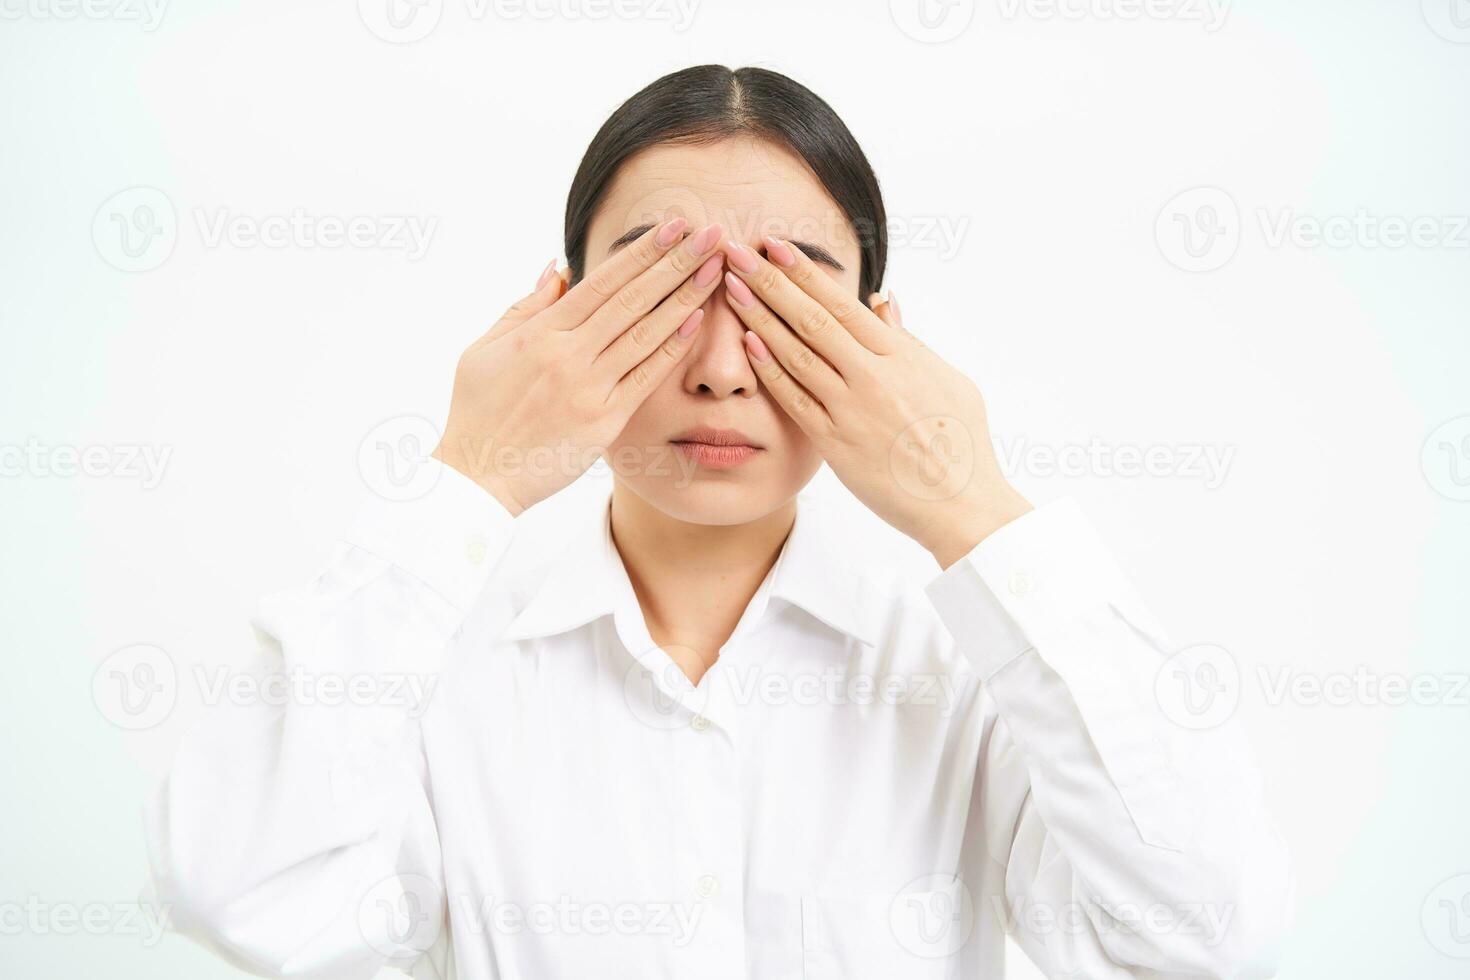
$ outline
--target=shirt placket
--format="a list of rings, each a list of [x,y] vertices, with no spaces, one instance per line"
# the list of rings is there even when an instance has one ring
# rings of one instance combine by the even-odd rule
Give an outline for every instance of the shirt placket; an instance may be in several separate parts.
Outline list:
[[[687,708],[688,724],[670,733],[682,817],[674,855],[675,874],[686,915],[697,916],[689,945],[689,970],[677,969],[676,974],[735,980],[746,977],[744,897],[745,835],[740,780],[741,763],[737,734],[731,727],[733,707],[717,662],[705,679],[710,685],[706,696]]]

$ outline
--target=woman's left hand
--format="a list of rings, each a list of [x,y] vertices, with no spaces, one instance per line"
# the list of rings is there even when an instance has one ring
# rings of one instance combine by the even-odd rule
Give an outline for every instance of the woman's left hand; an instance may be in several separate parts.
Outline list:
[[[726,297],[747,328],[746,353],[765,388],[806,433],[837,476],[869,509],[928,549],[946,569],[996,529],[1033,508],[1004,478],[993,452],[983,397],[974,383],[905,330],[894,302],[866,308],[789,242],[767,236],[765,257],[731,239],[724,245],[731,271],[726,274]]]

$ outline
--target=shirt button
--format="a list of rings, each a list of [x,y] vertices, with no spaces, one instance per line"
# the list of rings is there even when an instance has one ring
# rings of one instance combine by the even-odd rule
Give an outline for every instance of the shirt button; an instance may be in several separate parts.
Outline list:
[[[1018,597],[1027,595],[1033,588],[1033,582],[1031,576],[1023,570],[1015,570],[1010,573],[1008,580],[1008,589],[1011,594]]]
[[[706,874],[699,878],[696,885],[696,891],[699,898],[704,899],[712,898],[719,891],[719,880],[713,875]]]
[[[482,537],[472,536],[467,540],[465,550],[466,556],[471,564],[478,566],[483,563],[487,555],[488,547],[486,542]]]
[[[710,720],[706,717],[702,715],[696,715],[692,720],[691,724],[694,730],[698,732],[705,732],[710,726]]]

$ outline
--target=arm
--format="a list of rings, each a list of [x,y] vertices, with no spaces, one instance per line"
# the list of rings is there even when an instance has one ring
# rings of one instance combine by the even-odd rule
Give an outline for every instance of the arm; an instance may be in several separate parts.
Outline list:
[[[312,585],[265,600],[255,619],[263,653],[288,679],[368,694],[326,705],[325,697],[291,698],[286,704],[222,708],[181,747],[171,773],[149,806],[147,821],[156,902],[171,912],[175,924],[250,971],[269,975],[371,977],[382,963],[406,968],[442,938],[446,909],[440,854],[419,719],[433,702],[404,698],[400,677],[436,681],[449,643],[510,542],[515,516],[574,481],[691,348],[701,306],[718,280],[717,225],[682,240],[684,221],[676,218],[644,233],[571,289],[549,267],[536,287],[465,351],[459,362],[444,438],[427,464],[438,472],[432,493],[411,503],[370,502],[330,567]],[[571,462],[546,466],[537,449]]]
[[[263,599],[253,621],[268,668],[325,692],[328,684],[366,684],[365,695],[329,705],[324,698],[292,697],[284,705],[260,703],[211,705],[209,719],[187,737],[146,811],[153,900],[169,912],[175,926],[251,972],[268,975],[372,976],[381,964],[406,966],[431,946],[444,915],[437,833],[427,791],[418,719],[428,706],[413,695],[431,696],[446,645],[511,539],[514,521],[504,506],[462,475],[430,459],[426,464],[441,471],[431,494],[407,503],[368,502],[327,569],[310,585]],[[393,932],[391,910],[421,909],[419,927]],[[421,687],[393,683],[405,677]]]
[[[1154,680],[1166,657],[1166,641],[1074,507],[1058,503],[1038,512],[1009,485],[993,453],[984,399],[976,386],[906,329],[894,304],[869,297],[870,310],[790,243],[767,236],[763,254],[728,243],[727,297],[746,326],[747,357],[766,388],[811,439],[838,478],[875,513],[928,549],[945,571],[928,592],[961,649],[975,664],[999,718],[987,732],[975,799],[979,818],[990,822],[990,858],[1003,861],[1010,901],[1037,903],[1054,916],[1086,908],[1086,929],[1017,936],[1031,955],[1053,975],[1251,975],[1270,971],[1270,942],[1283,922],[1289,880],[1283,849],[1264,812],[1257,778],[1233,726],[1193,733],[1169,722],[1154,699]],[[1209,943],[1177,922],[1194,908],[1230,920]],[[1127,932],[1113,920],[1141,914],[1168,915],[1171,923]]]
[[[972,857],[1004,865],[1006,921],[1016,941],[1047,975],[1268,976],[1274,971],[1275,943],[1289,916],[1290,876],[1285,847],[1266,813],[1258,774],[1235,721],[1196,731],[1182,726],[1162,709],[1154,690],[1169,651],[1167,640],[1073,502],[1064,500],[1018,518],[996,531],[930,583],[926,591],[980,678],[999,718],[987,736],[976,780],[975,817],[985,828],[986,854]]]

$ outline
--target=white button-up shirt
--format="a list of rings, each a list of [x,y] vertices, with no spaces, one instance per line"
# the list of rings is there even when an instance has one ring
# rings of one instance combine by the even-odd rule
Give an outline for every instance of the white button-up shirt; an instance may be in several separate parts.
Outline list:
[[[177,926],[246,968],[266,975],[368,977],[386,963],[425,978],[638,978],[1001,978],[1007,931],[1049,977],[1269,975],[1290,892],[1286,859],[1235,721],[1203,728],[1158,693],[1173,671],[1203,668],[1177,656],[1073,502],[1050,503],[1010,523],[921,588],[871,568],[803,495],[790,536],[712,667],[695,687],[651,638],[611,535],[605,500],[556,556],[510,544],[520,525],[487,493],[447,468],[424,499],[368,505],[328,569],[310,586],[262,601],[255,625],[275,669],[347,694],[221,708],[186,739],[148,814],[153,896]]]

